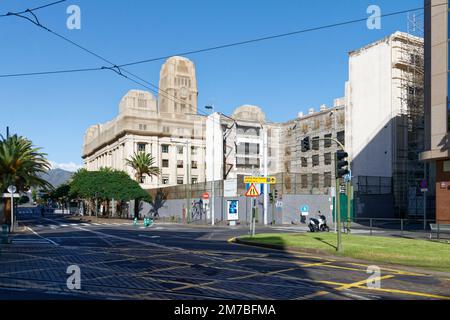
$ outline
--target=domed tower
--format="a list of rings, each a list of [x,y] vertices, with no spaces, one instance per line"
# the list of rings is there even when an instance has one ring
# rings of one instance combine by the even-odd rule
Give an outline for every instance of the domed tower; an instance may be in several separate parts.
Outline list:
[[[187,58],[175,56],[170,58],[165,62],[160,71],[159,94],[159,109],[161,113],[181,114],[190,113],[197,113],[197,96],[198,92],[195,69],[194,63]]]

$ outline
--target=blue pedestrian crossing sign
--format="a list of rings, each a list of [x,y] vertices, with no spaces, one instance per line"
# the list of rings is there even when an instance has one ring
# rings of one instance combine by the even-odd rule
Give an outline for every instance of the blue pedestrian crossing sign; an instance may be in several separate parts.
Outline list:
[[[308,205],[304,205],[302,206],[301,206],[300,210],[302,215],[304,216],[309,215],[309,209],[310,209]]]

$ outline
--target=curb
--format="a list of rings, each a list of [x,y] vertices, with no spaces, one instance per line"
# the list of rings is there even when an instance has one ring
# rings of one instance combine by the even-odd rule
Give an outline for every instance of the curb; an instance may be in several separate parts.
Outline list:
[[[229,243],[234,243],[251,246],[258,247],[275,250],[280,251],[286,253],[304,253],[321,254],[325,256],[324,258],[333,257],[337,257],[324,251],[316,249],[301,248],[285,246],[273,244],[256,243],[251,241],[244,240],[238,237],[236,237],[228,240]],[[336,256],[339,257],[341,256]]]

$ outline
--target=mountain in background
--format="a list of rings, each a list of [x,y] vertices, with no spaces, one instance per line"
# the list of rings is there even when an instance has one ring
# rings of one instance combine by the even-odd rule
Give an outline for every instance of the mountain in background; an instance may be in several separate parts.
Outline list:
[[[41,175],[41,178],[45,179],[47,181],[55,187],[55,188],[69,181],[69,179],[73,176],[74,172],[70,172],[62,169],[51,169],[46,173]]]

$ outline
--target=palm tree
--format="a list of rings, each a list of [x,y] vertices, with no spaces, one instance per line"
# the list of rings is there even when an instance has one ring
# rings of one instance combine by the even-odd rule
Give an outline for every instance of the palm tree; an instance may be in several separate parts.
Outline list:
[[[52,189],[52,185],[40,177],[50,169],[50,165],[46,158],[46,154],[40,152],[41,148],[34,147],[31,141],[21,136],[14,135],[7,138],[0,136],[0,191],[4,192],[9,185],[15,185],[18,191],[26,191],[33,187],[39,187],[45,189]],[[6,197],[5,214],[5,219],[8,224],[11,220],[11,206],[10,199]]]
[[[154,166],[155,162],[154,157],[150,153],[142,152],[136,152],[130,159],[126,159],[126,164],[132,168],[135,172],[135,178],[138,183],[142,183],[144,176],[147,175],[150,177],[159,176],[161,172],[158,167]],[[140,199],[135,199],[135,209],[134,211],[135,217],[138,217],[140,209]]]

